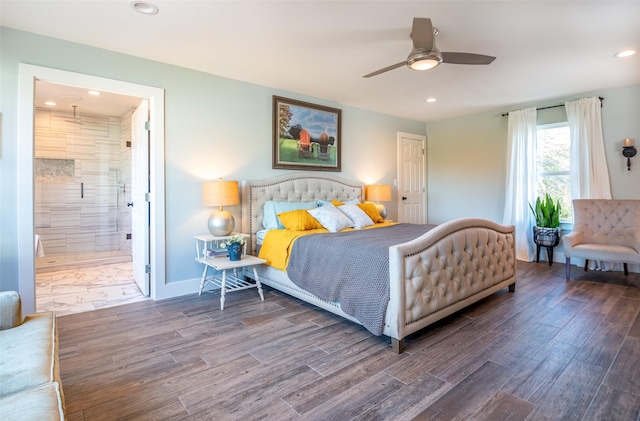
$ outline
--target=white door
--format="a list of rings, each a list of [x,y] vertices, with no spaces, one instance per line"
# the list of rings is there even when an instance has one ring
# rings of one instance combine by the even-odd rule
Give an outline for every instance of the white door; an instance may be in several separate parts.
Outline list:
[[[146,127],[149,117],[149,108],[147,100],[143,100],[139,107],[134,112],[132,118],[132,141],[131,152],[132,156],[131,163],[132,168],[131,187],[132,249],[133,271],[134,278],[142,293],[147,296],[150,294],[150,277],[148,269],[150,261],[149,244],[149,217],[150,205],[147,199],[150,184],[149,173],[149,144],[150,134]]]
[[[422,224],[427,223],[426,206],[426,136],[398,132],[398,192],[399,206],[398,213],[400,222]]]

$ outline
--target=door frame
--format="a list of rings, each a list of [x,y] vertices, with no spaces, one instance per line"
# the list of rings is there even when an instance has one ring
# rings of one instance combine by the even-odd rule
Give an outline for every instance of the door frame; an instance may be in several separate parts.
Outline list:
[[[155,300],[160,294],[166,280],[165,257],[165,184],[164,151],[165,147],[164,118],[164,89],[50,68],[20,63],[19,68],[18,95],[17,207],[18,221],[19,291],[22,301],[23,315],[36,312],[35,281],[35,238],[34,173],[35,141],[34,137],[35,105],[35,81],[39,80],[58,84],[85,87],[120,94],[138,97],[149,100],[151,128],[150,167],[151,208],[149,221],[150,237],[150,256],[151,274],[150,297]]]

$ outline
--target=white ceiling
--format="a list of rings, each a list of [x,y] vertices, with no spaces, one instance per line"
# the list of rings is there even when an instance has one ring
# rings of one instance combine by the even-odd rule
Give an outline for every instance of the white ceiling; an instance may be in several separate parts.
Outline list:
[[[640,50],[640,1],[378,1],[242,1],[154,1],[160,12],[152,17],[132,11],[128,0],[90,1],[62,1],[0,0],[0,23],[4,26],[155,60],[247,82],[320,98],[361,108],[422,121],[432,121],[596,90],[640,84],[640,54],[624,59],[614,58],[614,53],[629,48]],[[365,80],[362,75],[406,59],[412,46],[409,36],[413,17],[429,17],[439,30],[438,47],[443,51],[460,51],[496,56],[496,60],[488,66],[443,64],[432,70],[419,72],[403,67]],[[426,103],[426,97],[437,97],[436,103]]]
[[[100,92],[99,96],[88,94],[89,90],[84,88],[57,84],[49,82],[37,81],[35,93],[35,106],[41,108],[45,108],[68,113],[73,113],[73,106],[77,106],[76,111],[79,115],[103,115],[120,117],[127,111],[136,108],[142,102],[140,98],[105,92]],[[51,106],[44,103],[48,101],[52,101],[57,105]]]

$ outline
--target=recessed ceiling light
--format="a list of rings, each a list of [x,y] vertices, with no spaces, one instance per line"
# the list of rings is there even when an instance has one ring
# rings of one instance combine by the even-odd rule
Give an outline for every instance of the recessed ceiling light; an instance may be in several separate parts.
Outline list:
[[[636,54],[636,51],[634,50],[625,50],[614,54],[614,56],[619,58],[628,57]]]
[[[44,104],[50,106],[56,106],[57,104],[55,102],[51,101],[45,101]]]
[[[97,96],[101,95],[101,93],[97,91],[93,90],[89,90],[91,91],[88,91],[88,94],[95,96]]]
[[[428,98],[427,97],[426,102],[431,103],[436,102],[436,98]]]
[[[130,7],[136,11],[140,13],[149,15],[153,15],[157,14],[159,10],[157,6],[150,2],[134,0],[130,2]]]

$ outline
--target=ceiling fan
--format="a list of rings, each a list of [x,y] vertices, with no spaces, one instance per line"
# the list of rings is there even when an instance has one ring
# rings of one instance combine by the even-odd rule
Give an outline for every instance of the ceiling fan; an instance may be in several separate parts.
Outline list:
[[[494,61],[495,57],[484,55],[470,53],[450,52],[442,52],[437,49],[435,39],[438,34],[438,29],[433,27],[430,18],[414,18],[411,36],[413,43],[413,47],[407,59],[401,62],[378,70],[363,76],[367,78],[398,68],[405,65],[414,70],[427,70],[436,67],[441,63],[475,65],[487,65]]]

